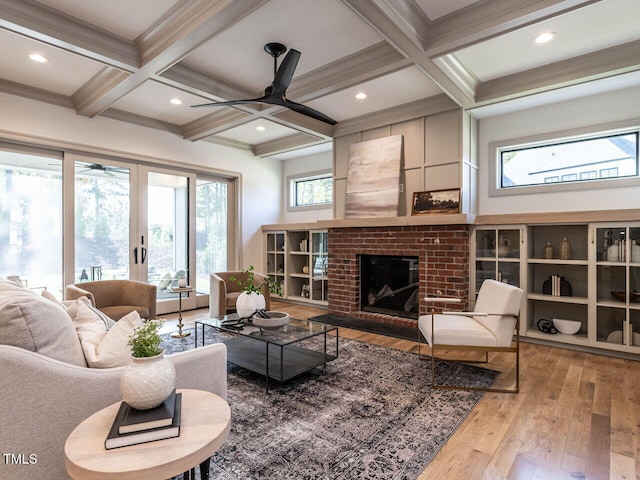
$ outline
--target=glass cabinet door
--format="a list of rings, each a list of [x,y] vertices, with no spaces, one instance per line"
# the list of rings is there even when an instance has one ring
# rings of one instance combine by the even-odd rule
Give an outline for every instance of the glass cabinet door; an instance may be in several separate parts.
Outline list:
[[[597,341],[612,344],[627,346],[640,346],[640,227],[619,226],[614,225],[595,228],[596,256],[596,321]]]
[[[477,294],[484,280],[489,279],[497,280],[520,287],[520,257],[521,233],[520,229],[504,228],[494,229],[476,229],[475,244],[475,286]]]
[[[328,233],[325,231],[319,231],[315,232],[311,231],[311,238],[312,250],[311,265],[312,270],[311,273],[312,280],[311,289],[311,299],[318,301],[327,301],[328,285],[327,269],[328,263],[328,247],[327,249]]]

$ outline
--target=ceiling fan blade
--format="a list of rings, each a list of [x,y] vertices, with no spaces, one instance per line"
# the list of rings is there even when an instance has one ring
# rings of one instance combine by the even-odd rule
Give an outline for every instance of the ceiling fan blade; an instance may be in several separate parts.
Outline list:
[[[262,103],[266,103],[265,100],[268,96],[265,96],[254,99],[238,100],[233,101],[215,102],[195,105],[191,105],[191,107],[196,108],[201,107],[224,106],[229,106],[245,104]]]
[[[285,99],[284,102],[280,103],[279,104],[294,111],[307,116],[326,123],[333,125],[337,124],[337,121],[326,115],[312,108],[305,105],[301,104]]]
[[[291,82],[301,54],[300,52],[294,49],[290,49],[286,55],[277,71],[272,85],[274,93],[284,93]]]

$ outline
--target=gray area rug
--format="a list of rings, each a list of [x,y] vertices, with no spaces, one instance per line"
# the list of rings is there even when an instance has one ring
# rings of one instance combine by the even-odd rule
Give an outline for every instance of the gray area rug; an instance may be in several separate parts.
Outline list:
[[[430,389],[430,362],[418,359],[418,355],[353,340],[341,339],[338,359],[328,364],[326,369],[317,369],[283,384],[272,382],[269,395],[265,391],[265,378],[234,366],[228,365],[228,399],[232,412],[232,427],[228,440],[211,460],[211,478],[221,480],[278,479],[368,479],[416,479],[482,397],[481,392]],[[450,362],[440,362],[441,383],[452,377],[461,377],[468,385],[489,386],[497,374],[491,370]],[[170,353],[194,348],[193,335],[182,339],[166,337],[163,346]],[[230,335],[207,329],[206,344],[223,340]]]

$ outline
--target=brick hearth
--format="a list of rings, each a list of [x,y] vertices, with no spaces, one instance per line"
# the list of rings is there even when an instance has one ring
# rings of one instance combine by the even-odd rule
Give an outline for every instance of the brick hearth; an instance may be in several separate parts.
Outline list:
[[[456,309],[463,310],[467,309],[469,285],[469,225],[429,225],[423,226],[374,227],[368,228],[330,228],[328,235],[328,313],[391,324],[417,327],[417,320],[382,314],[360,311],[360,254],[379,255],[419,256],[419,297],[445,295],[458,297],[464,300]],[[419,308],[420,315],[427,312],[427,305],[421,300]]]

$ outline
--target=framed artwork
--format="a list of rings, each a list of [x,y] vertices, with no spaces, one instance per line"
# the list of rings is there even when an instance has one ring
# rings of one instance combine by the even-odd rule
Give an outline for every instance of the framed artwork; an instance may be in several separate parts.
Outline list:
[[[420,192],[414,192],[413,196],[412,215],[448,214],[455,214],[460,213],[460,188],[455,189]]]
[[[345,210],[345,218],[394,217],[398,215],[400,188],[400,177],[403,146],[403,136],[401,134],[358,143],[350,146],[347,180]]]

